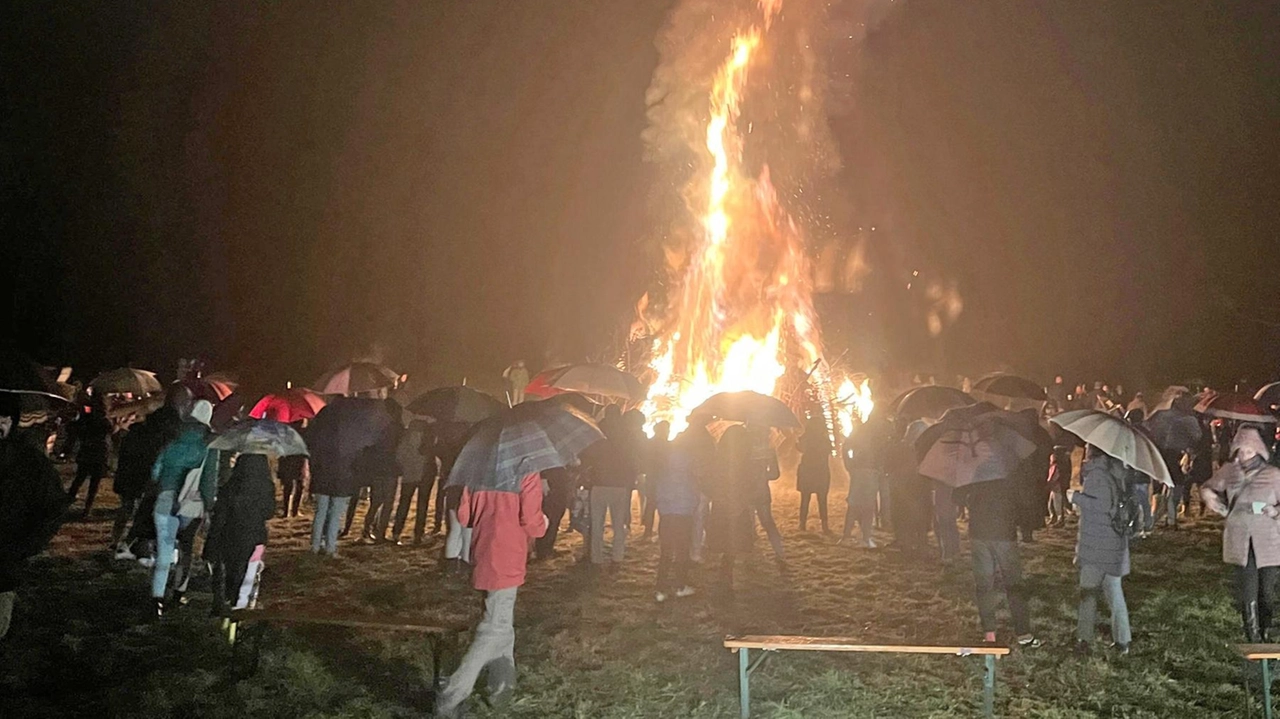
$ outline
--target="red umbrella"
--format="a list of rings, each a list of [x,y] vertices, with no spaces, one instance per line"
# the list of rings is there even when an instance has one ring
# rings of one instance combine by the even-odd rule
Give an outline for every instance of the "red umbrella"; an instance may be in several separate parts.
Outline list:
[[[1208,416],[1239,421],[1263,423],[1276,423],[1278,418],[1260,403],[1248,395],[1237,393],[1222,393],[1208,396],[1202,399],[1195,407],[1195,411]]]
[[[283,392],[266,395],[253,407],[249,414],[256,419],[270,419],[286,423],[291,423],[305,419],[312,419],[327,404],[322,396],[307,388],[293,388]]]
[[[232,394],[236,388],[236,384],[226,379],[208,376],[204,377],[183,380],[178,382],[189,391],[195,400],[204,399],[214,404],[220,403]]]
[[[552,384],[557,373],[564,368],[556,368],[558,369],[549,370],[542,372],[535,376],[525,388],[525,394],[542,398],[546,398],[560,394],[567,391],[557,388]]]
[[[576,364],[545,371],[536,376],[526,388],[525,393],[543,398],[570,391],[590,395],[637,401],[645,399],[645,388],[636,377],[613,366],[602,364]]]

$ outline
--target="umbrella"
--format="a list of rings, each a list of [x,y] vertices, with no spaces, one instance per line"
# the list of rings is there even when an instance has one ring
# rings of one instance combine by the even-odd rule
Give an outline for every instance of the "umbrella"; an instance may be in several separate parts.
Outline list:
[[[1031,380],[1014,375],[1004,374],[993,374],[978,380],[972,388],[976,391],[980,391],[990,395],[996,395],[1002,397],[1033,400],[1042,402],[1047,401],[1047,396],[1043,387]]]
[[[541,373],[534,378],[525,389],[526,394],[543,397],[567,391],[573,391],[585,394],[639,401],[645,399],[646,393],[644,387],[636,377],[613,366],[601,364],[576,364],[557,368]]]
[[[70,409],[73,398],[66,396],[63,389],[43,367],[17,351],[3,348],[0,352],[0,391],[19,394],[22,413],[37,413],[42,411]]]
[[[1195,447],[1203,432],[1197,419],[1190,413],[1176,408],[1157,411],[1148,417],[1144,425],[1150,437],[1157,446],[1171,452],[1181,452]]]
[[[265,418],[287,423],[313,418],[326,404],[325,399],[320,394],[305,388],[291,388],[283,392],[265,395],[249,412],[250,417],[257,419]]]
[[[1257,391],[1254,397],[1263,407],[1269,409],[1274,412],[1280,410],[1280,381],[1276,381],[1265,385]]]
[[[594,416],[599,409],[601,404],[587,395],[577,392],[565,392],[556,395],[545,400],[553,403],[560,403],[568,405],[588,416]]]
[[[380,365],[368,362],[354,362],[318,379],[315,384],[317,391],[323,394],[350,395],[394,387],[400,376],[392,370]]]
[[[1190,395],[1190,390],[1187,386],[1175,385],[1167,387],[1162,393],[1160,401],[1152,409],[1153,413],[1158,411],[1172,409],[1176,401],[1181,404],[1180,399]]]
[[[431,418],[438,422],[455,422],[472,425],[500,413],[506,407],[503,403],[487,394],[466,386],[439,387],[422,395],[410,402],[406,409],[413,414]]]
[[[102,373],[93,379],[90,383],[90,387],[103,394],[131,394],[138,397],[161,393],[164,389],[154,373],[146,370],[126,367]]]
[[[353,459],[360,451],[377,443],[389,425],[391,420],[383,400],[368,398],[340,397],[335,399],[319,412],[309,427],[308,436],[311,446],[319,449],[322,443],[327,448],[334,448],[338,457]]]
[[[282,422],[269,419],[243,421],[232,426],[210,443],[209,448],[240,453],[257,454],[280,456],[309,455],[308,448],[300,434],[292,427]]]
[[[1167,467],[1156,444],[1137,428],[1121,418],[1100,411],[1084,409],[1065,412],[1048,420],[1132,468],[1168,486],[1173,484]]]
[[[1224,419],[1268,424],[1277,422],[1277,417],[1271,410],[1269,406],[1265,406],[1257,400],[1247,395],[1238,393],[1223,393],[1205,397],[1195,406],[1195,411],[1208,416]]]
[[[973,397],[956,388],[936,385],[929,385],[911,388],[901,394],[890,403],[888,414],[892,418],[907,421],[924,418],[937,419],[950,409],[976,404],[977,400]]]
[[[921,475],[937,480],[954,488],[1012,477],[1023,460],[1035,453],[1035,443],[1022,436],[1007,412],[996,409],[984,412],[974,412],[963,408],[947,412],[939,422],[925,430],[915,441],[914,446],[920,461],[918,470]]]
[[[224,379],[209,376],[198,378],[190,378],[176,382],[187,389],[194,400],[204,399],[216,405],[220,403],[234,393],[237,385]]]
[[[596,424],[584,414],[559,403],[524,403],[480,423],[460,452],[448,479],[448,486],[464,486],[474,491],[494,491],[519,492],[522,478],[528,474],[570,465],[580,452],[603,436]]]
[[[691,416],[717,419],[780,428],[800,428],[801,424],[789,407],[776,398],[751,391],[716,393],[692,411]]]

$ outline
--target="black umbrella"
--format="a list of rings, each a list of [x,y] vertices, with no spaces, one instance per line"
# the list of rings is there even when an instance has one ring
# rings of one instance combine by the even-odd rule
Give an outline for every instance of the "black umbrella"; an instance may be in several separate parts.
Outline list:
[[[901,394],[889,404],[888,416],[901,421],[910,421],[923,418],[934,419],[940,418],[948,410],[975,404],[978,400],[960,390],[952,387],[936,385],[928,385],[911,388]]]
[[[0,353],[0,391],[20,394],[22,412],[35,412],[53,409],[69,409],[72,398],[65,396],[65,391],[44,368],[21,353],[11,349],[2,349]]]
[[[339,458],[353,458],[366,448],[377,443],[389,425],[391,420],[383,400],[368,398],[338,397],[318,413],[308,430],[308,444],[314,448],[332,449]]]
[[[802,425],[788,406],[776,398],[751,391],[717,393],[693,410],[691,417],[742,422],[749,424],[781,428],[798,428]]]
[[[528,474],[570,465],[581,451],[604,436],[589,417],[568,406],[558,403],[536,402],[521,404],[479,424],[458,455],[448,479],[448,486],[464,486],[474,491],[494,491],[519,492],[521,480]]]
[[[973,387],[974,391],[1002,397],[1040,401],[1047,401],[1047,396],[1044,388],[1032,380],[1009,374],[993,374],[978,380]]]
[[[488,395],[466,386],[439,387],[418,397],[406,407],[411,414],[432,418],[438,422],[455,422],[467,424],[475,424],[498,414],[504,409],[503,403]]]

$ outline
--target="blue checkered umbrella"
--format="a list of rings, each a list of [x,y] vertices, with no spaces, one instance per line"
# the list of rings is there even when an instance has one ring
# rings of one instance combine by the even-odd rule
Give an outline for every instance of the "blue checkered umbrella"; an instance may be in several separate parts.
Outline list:
[[[479,424],[461,451],[449,476],[448,486],[464,486],[474,491],[488,490],[518,492],[522,478],[528,474],[570,465],[581,451],[604,436],[591,419],[573,407],[558,403],[539,402],[521,404]]]
[[[251,420],[235,424],[221,434],[209,445],[210,449],[215,449],[247,454],[264,454],[276,456],[308,455],[309,451],[305,442],[299,433],[289,425],[273,420]]]

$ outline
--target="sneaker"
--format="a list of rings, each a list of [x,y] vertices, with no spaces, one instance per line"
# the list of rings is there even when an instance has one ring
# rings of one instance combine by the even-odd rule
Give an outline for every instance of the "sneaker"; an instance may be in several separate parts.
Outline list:
[[[114,554],[114,560],[134,560],[138,559],[134,553],[133,554],[128,545],[124,543],[120,543],[116,548]]]
[[[676,591],[675,596],[679,598],[685,598],[691,596],[695,594],[697,590],[690,586],[685,585]]]
[[[1109,646],[1119,655],[1124,656],[1129,654],[1130,650],[1130,644],[1113,643]]]
[[[1022,648],[1030,648],[1032,649],[1041,647],[1044,643],[1042,641],[1032,635],[1028,634],[1017,637],[1017,645]]]
[[[667,599],[667,595],[663,592],[655,592],[655,601],[658,603],[664,603]]]
[[[154,567],[155,561],[154,557],[151,557],[141,557],[137,559],[139,565],[145,568],[150,569]]]

